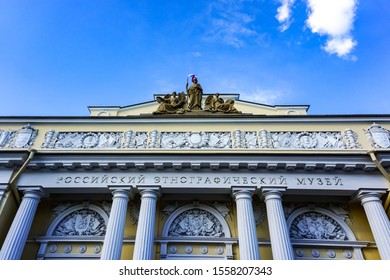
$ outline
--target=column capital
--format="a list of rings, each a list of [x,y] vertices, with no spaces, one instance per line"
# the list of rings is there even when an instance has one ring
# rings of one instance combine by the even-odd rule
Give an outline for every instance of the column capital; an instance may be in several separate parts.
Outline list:
[[[251,198],[255,192],[256,190],[256,188],[254,187],[242,187],[236,186],[238,187],[232,187],[231,192],[232,196],[236,199],[241,198],[244,196]]]
[[[113,187],[109,187],[109,189],[112,193],[114,197],[124,196],[124,198],[132,198],[134,193],[133,188],[132,186],[111,186]]]
[[[360,190],[356,193],[355,198],[359,200],[362,204],[366,202],[373,201],[380,201],[381,196],[385,193],[386,193],[386,190],[380,189],[358,189]]]
[[[142,197],[146,197],[146,196],[155,198],[159,198],[161,195],[161,186],[142,186],[137,188]]]
[[[25,186],[21,187],[18,187],[18,190],[22,192],[23,192],[24,196],[22,197],[26,197],[40,199],[48,195],[47,191],[41,186]]]
[[[281,199],[281,198],[283,194],[287,189],[287,187],[275,186],[276,187],[271,186],[267,186],[265,187],[260,187],[258,188],[259,192],[259,196],[260,198],[264,198],[265,200],[272,199]]]

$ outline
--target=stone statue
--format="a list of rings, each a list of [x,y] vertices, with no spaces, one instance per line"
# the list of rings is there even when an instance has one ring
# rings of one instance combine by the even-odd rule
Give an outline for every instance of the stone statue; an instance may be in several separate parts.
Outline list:
[[[202,100],[203,90],[201,86],[198,82],[197,76],[193,75],[191,81],[192,79],[193,84],[188,88],[188,81],[186,85],[186,90],[188,97],[188,109],[189,111],[196,110],[202,110]]]
[[[241,112],[237,110],[234,106],[234,101],[233,99],[229,99],[225,101],[220,97],[219,93],[214,94],[216,95],[211,95],[206,98],[205,105],[205,110],[213,112],[235,113],[241,114]]]
[[[185,105],[187,101],[184,92],[180,92],[177,96],[177,92],[173,92],[172,94],[168,94],[163,97],[164,98],[158,97],[157,96],[157,100],[160,105],[154,113],[155,114],[166,114],[164,113],[173,114],[183,114],[184,112],[184,105]]]

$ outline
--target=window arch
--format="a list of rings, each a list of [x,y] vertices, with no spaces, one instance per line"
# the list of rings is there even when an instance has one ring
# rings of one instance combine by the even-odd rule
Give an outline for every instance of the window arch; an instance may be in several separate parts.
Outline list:
[[[344,248],[352,248],[355,259],[364,259],[361,251],[361,247],[358,243],[355,236],[350,228],[343,219],[334,213],[326,209],[318,207],[313,208],[309,207],[303,207],[291,213],[287,220],[287,225],[292,242],[301,246],[314,248],[312,251],[312,256],[305,258],[319,258],[320,248],[331,247],[341,250]],[[336,254],[334,250],[328,248],[327,254],[327,258],[334,258]],[[348,249],[343,250],[344,258],[352,258],[352,253],[348,253]],[[303,249],[299,249],[295,251],[297,257],[303,257]]]
[[[108,215],[103,209],[95,205],[83,203],[70,207],[57,216],[50,225],[45,236],[37,238],[37,241],[41,243],[38,253],[37,259],[95,259],[100,258],[100,253],[108,222]]]
[[[231,235],[229,227],[223,216],[215,209],[204,204],[187,204],[175,210],[168,218],[163,228],[161,246],[161,259],[233,259],[232,246],[235,242],[231,239]]]

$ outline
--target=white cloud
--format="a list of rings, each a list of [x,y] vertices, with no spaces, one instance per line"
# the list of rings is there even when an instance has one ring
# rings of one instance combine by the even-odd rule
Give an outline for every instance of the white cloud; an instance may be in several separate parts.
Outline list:
[[[295,0],[279,0],[281,4],[277,10],[277,15],[275,16],[276,18],[279,22],[281,24],[280,29],[282,32],[288,29],[291,24],[292,8],[293,3],[294,5]]]
[[[243,100],[260,103],[269,105],[273,105],[280,101],[283,97],[285,95],[281,90],[269,89],[256,88],[255,90],[251,91],[242,91],[241,94],[241,99]]]
[[[356,9],[358,4],[358,0],[306,0],[308,15],[306,23],[307,27],[314,33],[327,37],[327,41],[323,49],[330,54],[335,54],[340,57],[345,58],[350,58],[349,55],[357,44],[352,35],[353,25],[356,14]],[[278,0],[281,4],[277,10],[276,18],[281,23],[280,30],[284,31],[288,29],[292,21],[292,7],[295,1],[296,0]]]
[[[219,0],[211,3],[209,8],[210,12],[210,18],[211,20],[207,35],[204,37],[208,40],[216,40],[221,41],[226,44],[238,48],[244,46],[247,39],[251,38],[258,39],[260,36],[252,24],[256,18],[251,14],[244,12],[244,5],[253,1],[248,0]]]
[[[358,0],[307,0],[307,3],[309,15],[306,23],[312,32],[328,37],[324,50],[331,54],[335,54],[341,57],[347,57],[357,44],[351,33],[353,29],[353,23],[356,15],[356,11]]]
[[[356,45],[357,43],[350,37],[344,37],[346,38],[340,37],[334,37],[329,39],[328,39],[324,48],[325,51],[331,54],[336,54],[341,57],[346,57],[350,52]]]

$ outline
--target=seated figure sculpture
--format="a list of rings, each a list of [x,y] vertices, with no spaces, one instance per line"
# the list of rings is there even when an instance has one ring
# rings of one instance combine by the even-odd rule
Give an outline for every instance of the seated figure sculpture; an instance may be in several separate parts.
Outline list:
[[[152,113],[154,114],[183,114],[184,112],[184,105],[185,105],[187,101],[184,92],[180,92],[177,96],[177,92],[173,92],[172,94],[168,94],[163,97],[164,98],[158,97],[156,98],[158,103],[160,104],[156,111]]]
[[[233,99],[229,99],[225,101],[221,98],[219,93],[214,94],[216,95],[211,95],[206,98],[205,105],[205,110],[213,112],[235,113],[242,113],[234,107],[234,101]]]

